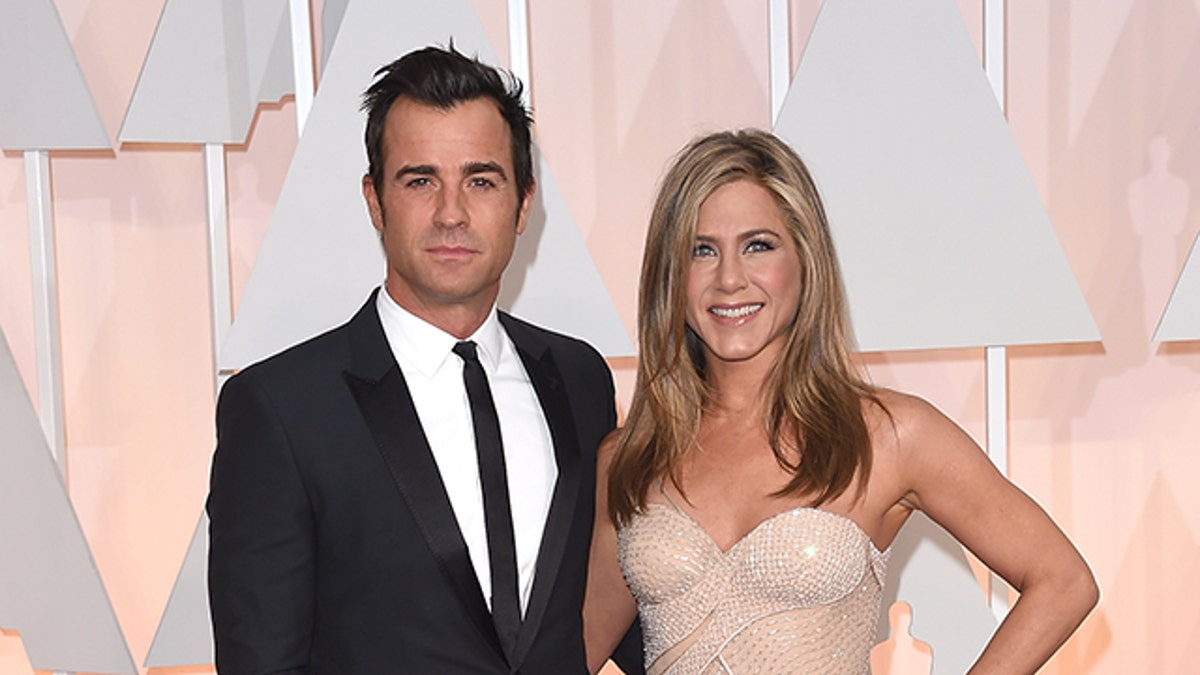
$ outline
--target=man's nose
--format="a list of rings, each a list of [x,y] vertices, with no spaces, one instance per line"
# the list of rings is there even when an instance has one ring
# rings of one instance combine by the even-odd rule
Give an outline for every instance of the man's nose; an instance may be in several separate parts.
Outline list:
[[[449,228],[458,227],[467,224],[468,220],[465,204],[465,195],[461,186],[454,184],[445,184],[439,192],[437,207],[434,215],[436,226]]]

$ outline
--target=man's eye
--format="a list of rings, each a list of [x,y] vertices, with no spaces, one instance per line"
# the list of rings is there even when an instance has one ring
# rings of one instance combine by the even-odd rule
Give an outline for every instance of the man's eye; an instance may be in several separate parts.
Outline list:
[[[431,184],[430,178],[422,176],[418,176],[409,180],[406,184],[406,186],[411,187],[423,187]]]
[[[489,178],[481,176],[475,176],[470,179],[470,184],[472,187],[493,188],[495,187],[495,182]]]

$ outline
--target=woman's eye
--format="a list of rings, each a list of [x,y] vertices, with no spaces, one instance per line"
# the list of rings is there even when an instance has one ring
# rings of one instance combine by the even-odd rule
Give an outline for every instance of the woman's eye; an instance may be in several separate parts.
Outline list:
[[[763,239],[754,239],[747,243],[745,250],[748,252],[764,252],[774,250],[776,247],[773,242]]]
[[[696,244],[691,251],[694,258],[707,257],[715,255],[715,251],[709,244]]]

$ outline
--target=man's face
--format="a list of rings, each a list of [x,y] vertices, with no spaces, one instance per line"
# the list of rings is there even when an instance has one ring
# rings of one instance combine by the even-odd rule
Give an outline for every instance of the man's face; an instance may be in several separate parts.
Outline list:
[[[362,188],[373,225],[379,231],[387,260],[386,290],[398,304],[418,316],[445,329],[458,320],[450,317],[484,316],[496,298],[502,274],[511,257],[517,236],[524,230],[532,194],[519,196],[515,183],[509,130],[494,102],[486,98],[467,101],[447,111],[402,98],[393,103],[386,118],[383,135],[383,173],[378,192],[368,175],[363,177]]]

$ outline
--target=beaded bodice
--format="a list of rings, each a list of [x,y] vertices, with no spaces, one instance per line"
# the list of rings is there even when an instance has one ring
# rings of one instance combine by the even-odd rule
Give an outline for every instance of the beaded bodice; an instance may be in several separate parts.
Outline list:
[[[620,565],[637,602],[644,632],[646,664],[651,675],[729,674],[866,673],[878,615],[887,557],[852,520],[823,510],[803,507],[785,511],[766,520],[724,552],[699,524],[672,504],[651,503],[618,532]]]

